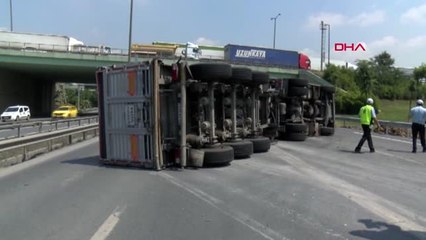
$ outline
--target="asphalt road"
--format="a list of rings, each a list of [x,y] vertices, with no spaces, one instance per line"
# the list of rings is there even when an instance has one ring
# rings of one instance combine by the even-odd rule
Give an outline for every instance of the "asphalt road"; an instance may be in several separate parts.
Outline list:
[[[159,172],[135,169],[104,167],[97,163],[97,140],[91,140],[45,155],[31,161],[5,169],[0,169],[0,239],[205,239],[325,239],[354,239],[387,240],[426,239],[426,191],[426,153],[410,154],[411,145],[408,139],[392,138],[382,135],[374,137],[376,153],[368,153],[368,149],[363,149],[364,153],[356,154],[352,152],[361,135],[354,130],[338,129],[334,137],[315,137],[303,142],[277,142],[268,153],[254,155],[249,159],[233,161],[230,166],[217,168],[176,170],[171,169]]]

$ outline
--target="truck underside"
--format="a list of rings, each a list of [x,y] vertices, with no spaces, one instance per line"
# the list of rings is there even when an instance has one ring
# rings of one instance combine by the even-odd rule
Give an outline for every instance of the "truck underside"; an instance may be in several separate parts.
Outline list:
[[[97,73],[100,116],[100,152],[101,162],[108,164],[135,165],[159,170],[169,166],[193,166],[197,167],[223,165],[228,164],[235,159],[248,158],[254,153],[266,152],[275,138],[302,142],[307,136],[322,135],[332,135],[334,131],[334,87],[321,85],[302,78],[272,78],[268,73],[254,71],[247,67],[234,66],[224,63],[198,63],[190,65],[183,61],[170,65],[165,65],[159,59],[149,62],[100,68]]]

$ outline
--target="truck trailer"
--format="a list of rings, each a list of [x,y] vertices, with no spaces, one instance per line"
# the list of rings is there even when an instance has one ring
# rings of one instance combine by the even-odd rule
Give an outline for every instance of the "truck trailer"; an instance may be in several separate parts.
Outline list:
[[[84,43],[72,37],[57,35],[45,34],[29,33],[25,33],[5,31],[0,31],[0,48],[10,48],[26,50],[49,51],[73,51],[79,47],[84,46]]]
[[[317,129],[320,124],[325,135],[331,135],[334,130],[334,94],[333,89],[320,86],[311,86],[305,79],[281,79],[271,78],[268,73],[254,71],[246,67],[233,66],[224,62],[205,63],[201,62],[189,64],[183,60],[169,66],[157,58],[150,62],[132,63],[120,66],[100,67],[96,74],[99,97],[100,157],[103,164],[140,166],[158,170],[171,166],[194,166],[198,167],[229,164],[236,158],[249,158],[254,154],[268,151],[271,145],[271,140],[277,136],[289,140],[303,141],[310,133],[310,129]],[[311,115],[307,104],[313,104],[319,110]]]
[[[192,59],[224,61],[233,64],[245,64],[261,66],[272,66],[284,68],[299,69],[311,69],[311,62],[309,57],[305,54],[294,51],[274,49],[267,48],[229,44],[225,46],[202,46],[189,42],[186,44],[172,43],[158,42],[154,42],[151,44],[132,44],[132,53],[135,55],[141,55],[153,57],[155,56],[160,57],[185,57],[186,48],[188,51],[187,58]]]

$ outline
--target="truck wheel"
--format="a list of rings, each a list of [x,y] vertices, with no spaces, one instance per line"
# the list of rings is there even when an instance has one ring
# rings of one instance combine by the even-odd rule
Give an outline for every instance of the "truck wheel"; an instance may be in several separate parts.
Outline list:
[[[251,141],[247,141],[243,140],[242,141],[238,141],[230,142],[223,143],[223,145],[230,146],[232,147],[234,151],[234,155],[235,159],[249,158],[252,153],[253,155],[253,144]]]
[[[335,93],[336,90],[335,87],[331,86],[322,86],[321,89],[322,90],[327,93]]]
[[[232,70],[232,75],[230,79],[228,81],[229,83],[244,84],[250,84],[250,83],[252,80],[252,70],[248,68],[238,67],[233,67]]]
[[[284,140],[295,141],[305,141],[307,137],[307,134],[304,132],[286,132],[284,136]]]
[[[265,84],[269,83],[269,74],[264,72],[253,71],[252,74],[252,83],[257,85],[261,84]]]
[[[325,136],[330,136],[334,135],[334,130],[335,132],[334,128],[330,127],[320,127],[319,130],[320,135]]]
[[[308,89],[305,87],[290,87],[289,90],[288,94],[291,96],[295,97],[298,96],[304,96],[308,94]]]
[[[229,164],[234,158],[234,151],[232,147],[228,146],[221,145],[219,146],[214,146],[198,149],[204,152],[204,157],[203,166],[224,165]]]
[[[195,80],[206,81],[206,82],[223,80],[228,79],[232,76],[232,70],[231,65],[223,63],[198,63],[190,65],[190,69]]]
[[[306,87],[308,84],[308,80],[304,79],[289,79],[289,86],[291,87],[295,86],[293,87]]]
[[[267,152],[270,148],[271,143],[269,138],[261,136],[257,137],[244,139],[250,141],[253,143],[253,152],[256,153]]]
[[[305,133],[306,133],[307,129],[307,125],[304,123],[287,123],[285,124],[286,132]]]

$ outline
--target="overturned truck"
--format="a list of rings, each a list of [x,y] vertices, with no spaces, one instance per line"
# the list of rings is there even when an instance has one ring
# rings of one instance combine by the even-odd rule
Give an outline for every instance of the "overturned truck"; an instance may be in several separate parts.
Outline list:
[[[190,65],[182,60],[172,64],[165,64],[161,60],[155,59],[150,62],[134,63],[120,66],[100,67],[96,74],[99,100],[100,158],[104,164],[139,166],[159,170],[166,167],[175,166],[183,167],[190,166],[200,167],[207,166],[226,165],[235,159],[248,158],[253,154],[266,152],[270,149],[271,141],[277,137],[290,140],[303,141],[309,135],[319,134],[330,135],[334,132],[334,89],[321,87],[302,79],[285,79],[273,78],[266,72],[254,71],[247,67],[234,66],[224,63],[195,63]]]

